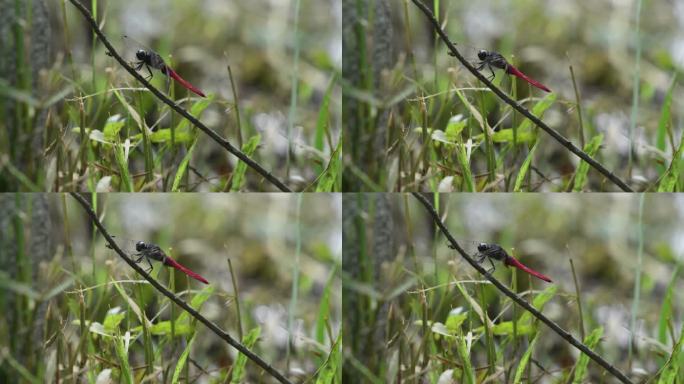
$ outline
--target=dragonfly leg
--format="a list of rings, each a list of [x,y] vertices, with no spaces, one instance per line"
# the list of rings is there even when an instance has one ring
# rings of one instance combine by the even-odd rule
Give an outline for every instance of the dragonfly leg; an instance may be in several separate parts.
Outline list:
[[[495,77],[495,73],[494,73],[492,68],[491,65],[488,64],[487,66],[491,73],[491,77],[488,77],[488,80],[491,82]]]
[[[136,264],[140,263],[142,260],[144,256],[145,255],[140,254],[136,254],[133,256],[139,256],[135,261]]]
[[[146,80],[149,81],[152,79],[153,75],[148,65],[145,65],[145,67],[147,70],[149,74],[149,77],[146,77]]]
[[[488,258],[489,261],[491,266],[491,269],[487,270],[487,273],[490,274],[494,272],[495,270],[495,266],[491,258]]]
[[[152,271],[153,267],[149,259],[150,258],[145,257],[145,255],[140,253],[133,255],[135,256],[139,256],[135,261],[136,264],[140,263],[143,259],[143,258],[148,262],[149,268],[150,269],[146,269],[145,272],[148,273],[151,271]]]

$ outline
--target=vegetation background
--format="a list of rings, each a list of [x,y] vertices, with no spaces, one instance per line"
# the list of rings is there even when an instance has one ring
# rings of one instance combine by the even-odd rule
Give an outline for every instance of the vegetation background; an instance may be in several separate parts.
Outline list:
[[[32,2],[2,0],[0,80],[0,191],[268,191],[276,189],[143,88],[106,51],[78,10],[68,1],[60,2],[39,0]],[[120,36],[127,35],[158,52],[176,72],[209,95],[205,100],[179,86],[170,87],[172,98],[211,129],[246,153],[293,190],[332,191],[342,188],[339,175],[341,108],[339,81],[341,66],[341,7],[338,0],[254,1],[90,1],[85,1],[111,43],[120,52],[125,47]],[[157,71],[151,83],[165,93],[169,87],[164,75]]]
[[[345,382],[470,383],[496,382],[575,383],[619,382],[595,363],[500,292],[450,248],[423,206],[409,194],[344,194],[343,296],[345,361],[343,370]],[[684,218],[684,201],[678,195],[578,194],[569,195],[549,194],[444,194],[427,196],[440,213],[446,226],[459,243],[473,252],[473,242],[498,243],[521,262],[553,279],[551,284],[499,263],[492,275],[514,291],[633,380],[674,383],[684,380],[682,346],[684,339],[682,297],[684,282],[681,277],[683,244],[680,232]],[[492,324],[484,328],[484,314]]]
[[[344,106],[346,145],[344,191],[613,191],[617,188],[496,96],[460,64],[448,51],[414,1],[348,1],[343,1],[345,20],[343,27],[344,74],[346,82]],[[494,83],[550,126],[604,165],[635,190],[682,191],[682,90],[679,80],[684,60],[682,16],[684,9],[679,2],[619,1],[501,1],[421,0],[433,10],[446,33],[463,55],[477,63],[477,49],[498,51],[523,72],[552,89],[550,95],[497,69]]]
[[[67,194],[0,194],[1,223],[0,237],[0,382],[70,382],[91,381],[172,382],[171,378],[202,382],[276,382],[259,368],[178,307],[134,272],[116,253],[108,249],[79,204]],[[92,194],[89,200],[96,205],[103,224],[121,246],[139,240],[159,244],[170,256],[210,281],[207,286],[153,260],[152,276],[294,382],[312,378],[331,383],[341,374],[340,354],[341,300],[341,280],[338,275],[341,262],[341,197],[333,194]]]

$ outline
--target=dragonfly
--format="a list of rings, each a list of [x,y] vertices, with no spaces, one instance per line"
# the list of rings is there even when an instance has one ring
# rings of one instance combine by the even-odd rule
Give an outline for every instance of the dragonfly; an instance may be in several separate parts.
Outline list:
[[[479,264],[483,263],[486,258],[491,264],[491,268],[486,272],[491,273],[495,270],[495,266],[492,260],[496,260],[504,263],[504,265],[508,267],[512,266],[544,281],[551,283],[551,279],[545,275],[526,266],[512,256],[509,255],[504,248],[497,244],[493,243],[486,243],[482,242],[477,245],[477,253],[473,256]],[[456,248],[449,244],[450,249]]]
[[[161,262],[163,264],[171,267],[182,272],[190,277],[199,281],[205,284],[209,284],[209,282],[202,276],[179,263],[168,255],[157,245],[152,243],[141,241],[137,241],[135,244],[135,251],[138,252],[131,255],[138,258],[134,261],[137,263],[141,263],[144,258],[149,263],[149,269],[145,271],[148,273],[153,269],[150,259]]]
[[[486,68],[491,72],[491,76],[487,79],[491,81],[495,76],[493,68],[503,69],[508,74],[513,75],[546,92],[551,92],[550,89],[538,81],[526,75],[510,63],[498,52],[481,49],[477,52],[477,56],[480,61],[476,64],[476,69],[480,71]],[[448,53],[453,56],[452,52]]]
[[[123,35],[122,39],[127,50],[134,51],[136,62],[135,60],[132,64],[137,71],[141,71],[143,67],[146,68],[149,75],[146,79],[148,81],[154,76],[150,68],[158,70],[163,74],[173,79],[181,85],[192,92],[202,97],[207,97],[203,92],[186,80],[184,79],[166,64],[162,57],[158,53],[127,35]]]

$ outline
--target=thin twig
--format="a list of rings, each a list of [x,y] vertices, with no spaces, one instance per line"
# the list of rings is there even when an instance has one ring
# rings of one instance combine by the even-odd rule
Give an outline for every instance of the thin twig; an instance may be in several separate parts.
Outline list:
[[[283,192],[292,192],[287,186],[256,162],[214,131],[206,126],[184,109],[168,98],[161,92],[154,87],[119,55],[100,29],[90,13],[78,0],[69,0],[84,16],[107,49],[109,54],[115,59],[134,77],[139,81],[158,98],[188,120],[194,125],[201,130],[229,152],[234,155],[265,178]]]
[[[560,336],[607,370],[610,373],[624,383],[632,383],[629,378],[580,341],[575,338],[568,332],[564,330],[557,324],[548,318],[495,278],[486,270],[466,253],[452,236],[442,221],[439,214],[425,197],[418,193],[412,193],[416,199],[422,203],[436,224],[449,242],[452,248],[456,249],[463,258],[474,268],[494,285],[498,289],[550,328]]]
[[[293,384],[287,378],[260,357],[236,340],[214,323],[203,316],[184,301],[167,289],[147,273],[124,252],[118,245],[99,220],[97,215],[84,197],[79,194],[71,192],[72,197],[81,204],[93,223],[98,229],[108,243],[108,247],[112,249],[132,268],[147,280],[151,285],[186,311],[192,316],[241,353],[254,362],[272,376],[282,383]]]
[[[580,158],[602,174],[625,192],[634,192],[626,183],[609,171],[601,164],[576,146],[558,132],[547,125],[527,109],[511,98],[505,93],[493,84],[464,58],[449,39],[428,7],[420,0],[411,0],[426,16],[432,24],[434,28],[449,49],[451,55],[455,57],[475,76],[494,92],[498,97],[518,111],[551,136],[557,141]]]

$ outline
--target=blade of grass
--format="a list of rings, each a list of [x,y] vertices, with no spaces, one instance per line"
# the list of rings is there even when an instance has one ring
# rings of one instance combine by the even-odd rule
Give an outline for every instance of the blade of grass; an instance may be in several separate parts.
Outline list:
[[[321,175],[320,175],[318,183],[316,187],[316,192],[331,192],[335,190],[335,186],[341,184],[342,170],[341,164],[342,142],[342,136],[340,135],[339,143],[333,152],[327,167]]]
[[[522,183],[525,181],[526,175],[537,147],[540,140],[538,138],[529,152],[518,173],[514,186],[514,192],[521,192]]]
[[[538,332],[530,343],[527,349],[521,359],[517,368],[513,381],[514,384],[522,383],[522,378],[526,370],[532,353],[536,344],[539,334]]]
[[[231,191],[235,192],[240,190],[243,185],[245,181],[245,174],[247,166],[243,161],[239,161],[236,167],[232,178],[232,182]],[[255,151],[260,142],[261,136],[258,134],[252,136],[242,148],[242,152],[246,155],[251,157]]]
[[[340,363],[341,361],[341,350],[342,332],[340,332],[334,343],[330,354],[321,367],[315,384],[325,384],[342,383],[341,378],[341,371],[342,367]]]
[[[123,341],[123,337],[120,336],[115,338],[115,352],[117,357],[119,361],[119,366],[120,376],[124,381],[124,383],[131,384],[135,382],[133,378],[133,373],[129,364],[128,359],[128,352],[126,347]]]
[[[119,173],[123,191],[128,192],[134,192],[133,183],[128,168],[127,157],[124,151],[123,145],[117,144],[114,149],[115,158],[117,165],[119,169]]]
[[[179,382],[180,376],[184,367],[186,363],[192,346],[196,336],[196,333],[190,340],[187,344],[179,358],[174,371],[171,382],[174,384]]]
[[[195,147],[198,141],[198,137],[196,137],[193,143],[190,148],[187,152],[179,165],[171,188],[172,192],[179,192],[179,187],[185,174],[186,174],[188,164],[194,152]]]
[[[337,75],[334,74],[327,88],[322,101],[317,120],[314,141],[314,147],[323,153],[324,140],[324,136],[329,135],[329,125],[330,113],[329,109],[332,93],[337,83]],[[317,164],[316,169],[317,174],[319,174],[323,171],[321,166]]]
[[[665,151],[665,138],[670,128],[671,123],[672,101],[673,92],[677,83],[677,73],[675,72],[667,92],[664,99],[658,124],[656,144],[656,148],[662,151]],[[657,164],[656,167],[661,175],[666,171],[666,170],[662,164]]]
[[[587,369],[589,358],[586,354],[582,353],[579,358],[576,364],[574,372],[573,384],[578,384],[585,383],[587,379],[589,373]],[[603,334],[603,329],[604,328],[600,327],[593,330],[587,337],[583,343],[593,350],[596,346],[600,340],[600,339]]]
[[[244,354],[240,353],[237,358],[234,365],[232,373],[231,384],[236,384],[241,383],[245,380],[245,376],[246,372],[245,367],[247,360],[246,356]],[[260,327],[255,327],[249,331],[245,337],[242,341],[245,347],[251,349],[257,341],[261,331]]]
[[[587,176],[589,168],[589,164],[583,161],[582,161],[578,167],[575,175],[573,191],[576,192],[581,192],[585,186],[588,180]],[[603,135],[600,134],[593,137],[587,144],[584,148],[584,151],[588,154],[593,157],[599,149],[603,139]]]
[[[684,135],[682,135],[679,145],[673,156],[671,163],[664,175],[659,182],[657,192],[674,192],[678,190],[677,183],[678,182],[681,170],[681,160],[682,154],[684,147]]]

